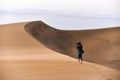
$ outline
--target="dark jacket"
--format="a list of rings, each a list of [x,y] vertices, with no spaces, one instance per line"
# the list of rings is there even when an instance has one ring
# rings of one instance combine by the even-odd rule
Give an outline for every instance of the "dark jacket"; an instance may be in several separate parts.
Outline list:
[[[76,47],[78,51],[79,52],[85,53],[84,52],[82,46],[83,45],[77,45]]]

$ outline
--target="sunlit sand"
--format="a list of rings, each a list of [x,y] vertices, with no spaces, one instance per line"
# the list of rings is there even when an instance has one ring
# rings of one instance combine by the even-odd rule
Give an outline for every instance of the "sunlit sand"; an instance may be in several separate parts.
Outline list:
[[[79,64],[77,63],[77,59],[69,57],[70,56],[63,55],[57,52],[51,50],[45,47],[45,46],[38,42],[29,35],[24,31],[24,25],[27,23],[16,23],[14,24],[1,25],[0,28],[0,37],[1,35],[0,44],[0,80],[118,80],[120,79],[119,75],[119,71],[100,65],[84,61],[83,64]]]

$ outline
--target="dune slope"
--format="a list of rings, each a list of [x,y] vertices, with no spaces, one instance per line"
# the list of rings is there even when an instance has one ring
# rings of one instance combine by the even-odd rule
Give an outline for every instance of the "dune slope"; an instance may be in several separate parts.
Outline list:
[[[1,35],[0,44],[0,80],[62,80],[66,79],[73,80],[118,80],[120,79],[119,77],[120,75],[118,70],[116,70],[106,67],[95,64],[84,62],[85,63],[81,65],[77,64],[77,60],[67,56],[63,55],[61,55],[63,54],[67,54],[67,53],[60,52],[63,53],[61,54],[60,53],[56,53],[62,51],[61,47],[62,49],[62,46],[64,51],[65,46],[64,48],[62,44],[60,48],[54,46],[60,46],[60,45],[56,45],[60,43],[58,42],[53,45],[52,37],[54,38],[54,36],[50,36],[51,35],[51,31],[53,32],[52,35],[56,35],[53,33],[58,29],[50,29],[49,35],[47,35],[51,37],[47,40],[45,38],[48,33],[47,32],[45,36],[44,34],[41,38],[43,37],[43,41],[38,42],[24,30],[24,26],[29,23],[28,22],[24,22],[22,23],[18,23],[10,24],[0,25],[0,37]],[[58,35],[58,32],[56,32],[58,37],[56,37],[56,40],[60,39],[62,36],[62,40],[63,39],[67,37],[64,35]],[[41,44],[44,44],[47,43],[46,46],[49,47],[49,49],[44,46]],[[70,32],[68,38],[69,39],[71,40],[73,38],[69,38],[70,35],[71,37],[71,32]],[[74,53],[75,56],[76,54],[75,49],[72,49]],[[73,54],[69,55],[69,54],[67,55],[74,57]],[[47,26],[45,31],[44,29],[42,32],[46,31],[47,30]],[[67,43],[62,42],[66,45]],[[49,42],[49,40],[51,41],[52,43]],[[65,32],[63,30],[63,32],[61,34]],[[54,49],[53,50],[49,50],[51,49]],[[57,52],[53,52],[56,51],[58,51]]]
[[[120,27],[110,28],[101,29],[89,30],[72,30],[68,31],[64,30],[60,30],[53,28],[46,24],[41,21],[34,21],[36,22],[31,22],[25,25],[25,30],[31,35],[44,45],[49,48],[55,51],[63,54],[68,55],[72,57],[77,58],[76,54],[77,52],[75,48],[75,43],[79,41],[81,41],[83,45],[84,52],[84,60],[89,62],[93,62],[99,64],[106,65],[104,66],[110,67],[114,69],[120,70],[120,36]]]

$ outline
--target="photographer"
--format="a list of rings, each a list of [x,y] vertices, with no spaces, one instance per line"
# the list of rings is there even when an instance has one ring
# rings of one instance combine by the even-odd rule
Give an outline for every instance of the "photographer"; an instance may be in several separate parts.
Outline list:
[[[82,59],[82,54],[84,53],[81,42],[77,42],[79,43],[76,43],[76,48],[78,52],[78,63],[82,63],[83,62]]]

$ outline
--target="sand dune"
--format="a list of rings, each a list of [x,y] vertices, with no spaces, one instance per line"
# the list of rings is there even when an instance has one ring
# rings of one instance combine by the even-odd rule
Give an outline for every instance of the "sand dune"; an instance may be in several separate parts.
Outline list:
[[[84,60],[86,61],[93,62],[99,64],[100,64],[116,69],[120,70],[120,36],[120,27],[112,28],[101,29],[91,30],[79,30],[75,31],[75,30],[68,31],[55,29],[49,26],[41,21],[35,21],[37,22],[32,22],[25,25],[25,30],[29,33],[40,42],[46,46],[47,47],[55,51],[63,54],[68,55],[75,58],[77,57],[76,52],[77,54],[76,50],[75,43],[79,41],[81,41],[83,44],[84,52],[85,50],[84,56]]]
[[[0,44],[0,80],[67,80],[65,79],[74,80],[118,80],[120,79],[119,74],[119,68],[112,67],[113,68],[107,68],[110,66],[107,66],[107,67],[91,63],[88,63],[91,62],[95,62],[90,60],[92,58],[87,56],[93,56],[92,51],[89,50],[85,47],[89,47],[93,48],[89,42],[89,44],[84,42],[85,39],[87,39],[87,37],[84,38],[84,35],[82,35],[83,40],[81,39],[73,38],[79,36],[78,33],[82,33],[79,31],[65,31],[59,30],[52,28],[48,29],[50,28],[42,23],[42,22],[33,22],[31,26],[33,27],[33,24],[35,23],[35,27],[41,25],[41,23],[44,25],[39,27],[41,27],[43,31],[42,30],[39,36],[36,32],[31,34],[36,34],[41,38],[40,42],[38,42],[33,38],[24,30],[24,25],[29,26],[28,22],[23,22],[25,23],[18,23],[12,24],[0,25],[0,37],[1,35]],[[77,41],[81,40],[83,42],[85,53],[84,58],[87,62],[85,62],[81,65],[77,64],[77,60],[73,58],[72,58],[68,56],[76,57],[76,52],[74,48],[74,44],[73,40]],[[61,41],[63,43],[65,39],[68,40],[68,43],[64,43],[65,46],[61,45]],[[116,35],[118,38],[117,31],[120,28],[116,28],[114,32],[117,33],[112,36]],[[93,44],[95,45],[99,45],[101,44],[96,43],[100,41],[95,41],[97,42]],[[114,48],[117,53],[117,48],[119,48],[119,46]],[[90,51],[90,55],[86,55],[89,54],[86,52]],[[93,59],[97,61],[96,63],[100,64],[96,59]],[[110,56],[114,59],[114,58],[119,59],[115,57]],[[99,59],[95,53],[94,58],[95,56]],[[117,38],[113,41],[119,40]],[[70,56],[61,55],[66,54]],[[88,33],[84,34],[88,36]],[[45,35],[41,35],[41,33],[43,34]],[[72,35],[72,34],[76,34],[76,35]],[[119,54],[117,54],[118,56],[119,58]],[[114,63],[118,64],[118,62]],[[89,35],[88,40],[90,37]],[[44,47],[47,46],[48,48]],[[118,66],[114,65],[117,67],[119,66],[117,65]],[[39,29],[36,30],[39,31]],[[89,32],[89,30],[86,31]],[[69,35],[68,36],[68,37],[65,36]],[[35,29],[30,29],[33,30]],[[111,32],[113,31],[112,29]],[[62,35],[57,35],[60,34]],[[107,33],[106,36],[107,38]],[[71,45],[73,46],[68,46]],[[66,49],[65,51],[63,50]],[[74,52],[73,54],[71,53]]]

